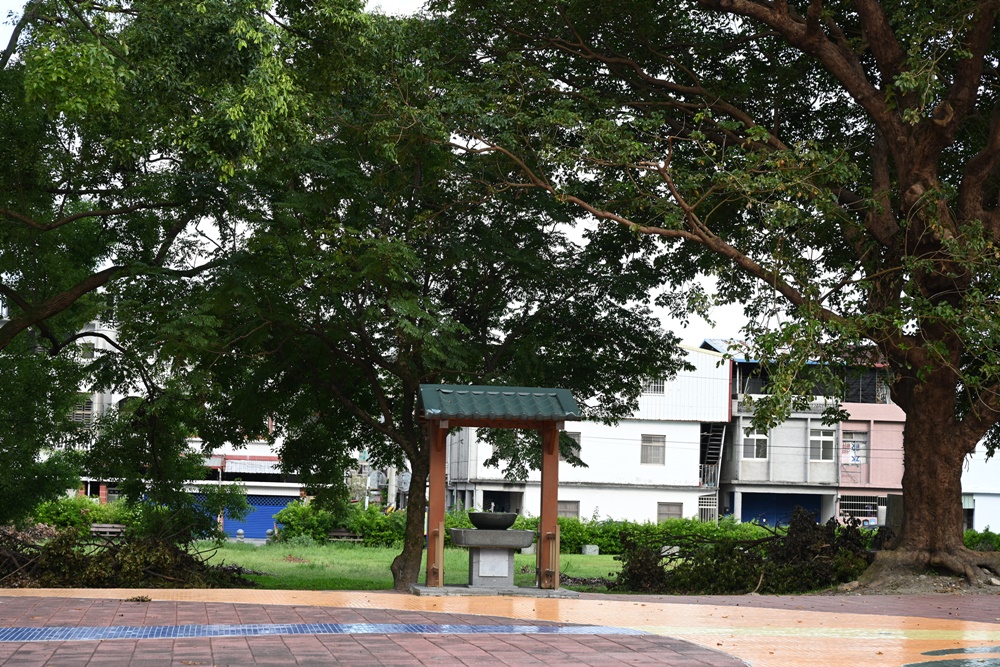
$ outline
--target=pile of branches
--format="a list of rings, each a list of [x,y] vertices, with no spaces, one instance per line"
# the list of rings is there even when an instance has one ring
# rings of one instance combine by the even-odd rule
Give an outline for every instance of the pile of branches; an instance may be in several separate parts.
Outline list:
[[[173,588],[220,588],[249,587],[255,584],[244,575],[256,573],[235,566],[211,565],[207,562],[212,553],[190,551],[186,546],[155,535],[141,535],[126,531],[122,536],[113,538],[91,535],[89,531],[72,528],[56,532],[22,531],[7,528],[0,531],[0,587]]]
[[[773,594],[802,593],[856,580],[873,561],[872,533],[861,530],[857,520],[842,524],[833,519],[825,524],[817,524],[813,514],[797,507],[786,529],[772,530],[768,536],[754,539],[690,535],[679,537],[674,544],[668,545],[623,535],[623,553],[615,558],[622,561],[622,571],[611,585],[613,589],[632,592],[686,594],[742,594],[754,592]],[[885,535],[875,535],[873,539],[884,539]]]

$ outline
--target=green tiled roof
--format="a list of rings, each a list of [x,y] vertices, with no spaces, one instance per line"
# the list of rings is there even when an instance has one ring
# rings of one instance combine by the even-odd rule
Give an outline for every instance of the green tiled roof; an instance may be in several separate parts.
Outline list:
[[[460,385],[420,385],[425,419],[468,419],[546,421],[572,421],[581,419],[579,408],[571,394],[567,389]]]

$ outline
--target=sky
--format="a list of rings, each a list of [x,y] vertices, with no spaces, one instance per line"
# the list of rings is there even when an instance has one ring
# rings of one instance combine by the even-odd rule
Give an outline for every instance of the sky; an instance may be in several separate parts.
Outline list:
[[[685,344],[697,346],[706,338],[726,338],[737,337],[745,319],[742,313],[742,307],[737,305],[714,308],[711,315],[716,324],[712,325],[698,317],[693,316],[686,327],[659,310],[665,328],[677,334]],[[369,0],[368,9],[376,8],[383,13],[392,14],[406,14],[413,13],[423,5],[422,0]],[[0,0],[0,48],[5,47],[12,29],[10,22],[7,18],[8,13],[12,11],[19,13],[23,5],[23,0]]]

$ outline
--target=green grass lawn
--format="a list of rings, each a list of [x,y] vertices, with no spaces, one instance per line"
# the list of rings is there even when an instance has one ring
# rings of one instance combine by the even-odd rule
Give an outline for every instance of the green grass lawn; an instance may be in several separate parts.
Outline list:
[[[228,542],[217,550],[206,545],[199,545],[207,557],[215,551],[209,562],[213,564],[227,563],[266,573],[250,577],[265,589],[330,590],[389,590],[393,585],[390,565],[401,549],[363,547],[355,544],[334,544],[306,547],[277,544],[258,546],[242,543]],[[562,554],[560,560],[561,573],[565,576],[584,578],[605,577],[620,570],[620,563],[609,555],[586,556],[578,554]],[[448,548],[444,554],[445,584],[468,584],[468,551],[460,548]],[[515,554],[515,585],[534,586],[535,555]],[[565,585],[580,590],[604,590],[595,588]],[[425,572],[426,556],[425,550],[420,580]]]

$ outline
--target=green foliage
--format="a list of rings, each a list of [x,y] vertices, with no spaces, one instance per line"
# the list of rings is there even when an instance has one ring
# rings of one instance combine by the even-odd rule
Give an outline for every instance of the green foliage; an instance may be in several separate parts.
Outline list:
[[[1000,551],[1000,534],[993,533],[988,526],[982,532],[973,529],[969,529],[964,532],[964,543],[967,548],[979,551]]]
[[[0,470],[0,496],[5,500],[0,506],[0,522],[6,524],[23,522],[38,503],[63,496],[68,488],[77,488],[82,470],[80,455],[73,449],[85,441],[90,434],[85,427],[71,421],[70,414],[79,400],[79,386],[83,373],[71,359],[39,354],[27,338],[0,350],[0,375],[4,380],[0,385],[0,449],[4,454],[4,463]]]
[[[965,1],[834,3],[794,3],[696,1],[608,3],[598,6],[593,1],[432,0],[419,62],[442,93],[427,105],[412,104],[413,115],[457,151],[494,157],[468,178],[487,196],[515,187],[522,198],[539,193],[597,221],[594,239],[623,230],[655,245],[666,305],[681,315],[706,306],[697,284],[711,275],[717,303],[742,305],[746,318],[739,355],[762,361],[772,377],[771,393],[754,404],[754,427],[774,426],[808,401],[816,385],[838,389],[837,368],[876,364],[884,367],[892,401],[906,413],[906,454],[908,470],[904,495],[923,499],[907,511],[906,525],[928,527],[902,543],[916,550],[958,547],[961,536],[960,478],[964,456],[982,439],[990,452],[1000,448],[1000,320],[994,315],[1000,291],[996,119],[990,112],[1000,101],[998,18],[995,5]],[[836,402],[823,415],[828,421],[847,418]]]
[[[303,500],[298,500],[292,502],[274,515],[275,521],[281,525],[274,541],[286,542],[300,538],[307,538],[317,542],[323,542],[327,540],[327,535],[336,525],[336,517],[331,513]]]
[[[84,529],[68,529],[60,532],[57,536],[42,543],[29,544],[14,540],[9,535],[0,535],[0,546],[7,556],[0,565],[0,575],[8,585],[52,587],[137,588],[173,588],[178,587],[201,588],[248,586],[249,582],[231,568],[208,565],[201,556],[171,542],[129,533],[113,540],[93,538]]]
[[[302,533],[291,537],[276,540],[284,546],[291,548],[311,548],[319,546],[326,540],[325,536],[320,540],[309,534]]]
[[[92,520],[92,513],[101,506],[98,502],[86,496],[64,496],[55,500],[43,502],[35,508],[32,513],[34,519],[38,522],[58,528],[72,527],[77,528],[100,522]]]
[[[357,505],[347,521],[347,527],[355,533],[362,537],[362,544],[367,547],[397,547],[402,543],[405,536],[406,510],[386,512],[379,506],[372,503],[366,510]]]
[[[623,536],[622,571],[612,587],[636,592],[694,594],[742,594],[752,592],[784,594],[805,592],[857,579],[871,563],[872,557],[867,545],[868,537],[862,533],[857,522],[841,525],[834,519],[820,526],[810,512],[797,508],[787,528],[773,532],[761,527],[738,528],[734,525],[691,530],[692,524],[675,526],[671,534],[644,532]]]
[[[95,523],[119,524],[129,526],[138,525],[139,519],[136,509],[124,501],[118,500],[103,504],[89,497],[75,495],[73,496],[64,496],[55,500],[42,503],[33,510],[32,515],[37,522],[60,528],[83,528]]]

